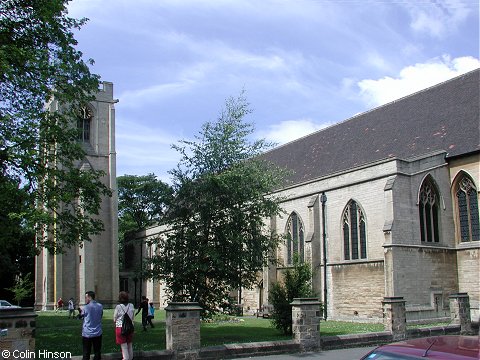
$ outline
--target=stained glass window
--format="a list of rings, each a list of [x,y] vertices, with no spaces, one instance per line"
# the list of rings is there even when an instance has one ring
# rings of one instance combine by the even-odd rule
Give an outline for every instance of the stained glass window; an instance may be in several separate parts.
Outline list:
[[[457,213],[457,217],[459,228],[461,242],[478,241],[480,240],[479,216],[477,190],[472,180],[464,173],[456,185]]]
[[[303,262],[305,255],[304,233],[304,229],[303,224],[300,217],[293,211],[287,222],[286,230],[287,244],[287,264],[292,264],[294,256],[298,255],[300,261]]]
[[[420,222],[421,242],[439,242],[439,220],[438,216],[439,208],[438,204],[439,202],[439,197],[435,187],[431,178],[427,177],[424,181],[420,190],[419,203],[419,216]]]
[[[344,250],[344,256],[345,260],[367,259],[366,242],[366,221],[362,210],[355,201],[351,200],[348,204],[344,211],[343,218],[343,228]]]

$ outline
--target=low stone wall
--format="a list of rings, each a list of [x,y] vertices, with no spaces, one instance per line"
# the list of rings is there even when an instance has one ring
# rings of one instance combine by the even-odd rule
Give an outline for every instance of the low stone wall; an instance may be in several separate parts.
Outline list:
[[[11,309],[0,309],[0,329],[2,332],[0,339],[0,349],[2,352],[2,356],[4,359],[17,358],[25,358],[34,353],[35,349],[35,331],[36,325],[35,320],[37,316],[34,312],[32,308],[13,308]],[[4,356],[4,354],[8,354],[10,356]]]
[[[348,335],[328,336],[321,337],[321,350],[330,350],[344,348],[366,346],[374,345],[378,345],[394,341],[391,332],[377,332],[375,333],[353,334]]]
[[[286,340],[284,341],[261,342],[238,344],[231,344],[201,348],[196,354],[191,353],[193,359],[212,360],[242,358],[254,356],[262,356],[295,353],[301,352],[301,345],[293,340]],[[378,345],[393,342],[393,337],[391,333],[387,332],[370,333],[332,336],[321,336],[321,345],[322,351],[335,349],[356,347]],[[411,338],[444,335],[453,335],[460,334],[460,325],[450,325],[427,328],[413,329],[408,329],[406,337]],[[134,351],[134,358],[138,360],[176,360],[174,351],[165,350],[163,351]],[[122,358],[121,353],[115,353],[113,354],[102,354],[102,359],[107,360],[119,360]],[[479,323],[472,323],[473,330],[478,334],[479,328]],[[74,356],[71,360],[82,360],[82,356]]]
[[[257,356],[275,355],[289,353],[297,353],[301,351],[300,344],[292,340],[288,340],[284,341],[263,342],[236,344],[230,344],[203,348],[199,351],[199,355],[198,359],[207,360],[211,360],[248,357]]]
[[[286,340],[284,341],[260,342],[236,344],[229,344],[202,348],[196,352],[187,351],[185,352],[177,352],[168,350],[158,351],[134,351],[134,358],[138,360],[175,360],[180,358],[206,360],[230,359],[237,358],[242,358],[256,356],[262,356],[301,352],[300,345],[292,340]],[[102,354],[102,360],[118,360],[122,359],[122,353],[113,353],[109,354]],[[73,356],[70,360],[82,360],[82,356]]]

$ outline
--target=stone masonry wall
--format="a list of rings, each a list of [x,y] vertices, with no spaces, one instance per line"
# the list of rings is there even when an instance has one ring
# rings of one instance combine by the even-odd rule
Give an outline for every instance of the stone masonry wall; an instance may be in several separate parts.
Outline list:
[[[320,321],[322,314],[320,307],[320,302],[316,299],[307,299],[295,298],[292,303],[292,331],[294,340],[299,343],[303,351],[311,351],[318,350],[320,346]]]
[[[197,303],[171,303],[165,308],[166,312],[166,346],[167,350],[178,351],[183,351],[196,350],[200,349],[200,311],[202,310]]]
[[[403,296],[407,303],[407,311],[418,310],[434,310],[434,295],[441,295],[442,302],[438,306],[438,311],[446,310],[448,314],[448,296],[457,291],[456,255],[454,251],[445,249],[439,249],[424,247],[407,247],[405,248],[394,248],[395,275],[394,296]]]
[[[342,265],[335,265],[328,269],[332,271],[332,280],[333,286],[329,288],[332,291],[333,301],[330,318],[341,320],[341,319],[369,321],[380,321],[382,317],[382,313],[381,302],[384,296],[384,266],[383,262],[377,262],[373,263],[369,263]]]
[[[21,352],[24,354],[34,354],[35,348],[35,331],[36,323],[35,319],[37,315],[34,312],[32,308],[16,308],[12,309],[0,309],[0,329],[5,332],[0,338],[0,349],[2,352],[2,357],[6,359],[12,359],[17,358],[22,355],[16,355],[13,351]]]
[[[480,321],[480,283],[479,279],[480,269],[480,264],[479,249],[466,249],[457,251],[458,273],[459,287],[458,292],[467,292],[470,297],[470,305],[472,321]]]

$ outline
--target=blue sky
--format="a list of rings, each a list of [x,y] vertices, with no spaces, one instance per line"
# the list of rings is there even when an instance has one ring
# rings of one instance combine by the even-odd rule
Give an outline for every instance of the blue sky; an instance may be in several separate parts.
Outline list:
[[[169,181],[168,171],[176,166],[179,156],[170,146],[180,139],[191,139],[206,121],[216,120],[227,97],[238,95],[244,88],[253,112],[247,119],[256,125],[255,136],[282,144],[393,100],[479,67],[479,0],[473,0],[232,0],[73,0],[69,6],[69,15],[75,17],[86,17],[91,20],[77,33],[78,47],[86,57],[96,60],[91,70],[114,84],[115,97],[120,100],[116,107],[117,173],[141,175],[154,172],[162,180]]]

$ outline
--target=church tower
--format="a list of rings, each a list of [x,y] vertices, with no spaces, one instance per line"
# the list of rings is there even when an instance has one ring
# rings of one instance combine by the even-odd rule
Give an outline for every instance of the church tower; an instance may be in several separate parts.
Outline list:
[[[116,302],[119,290],[118,249],[118,202],[116,180],[115,123],[115,113],[114,104],[119,101],[113,99],[113,84],[109,82],[103,82],[94,100],[82,109],[78,125],[81,130],[78,140],[82,145],[86,153],[85,158],[79,164],[80,169],[91,169],[104,171],[105,175],[102,179],[105,185],[112,190],[112,197],[103,197],[99,217],[104,225],[104,230],[101,234],[91,236],[91,241],[84,242],[83,246],[67,249],[61,254],[52,254],[45,249],[36,257],[35,288],[35,309],[42,310],[53,309],[57,300],[61,297],[65,303],[72,297],[76,304],[83,304],[85,292],[91,290],[95,291],[97,300],[108,308]],[[58,110],[59,104],[55,100],[49,105],[54,110]]]

